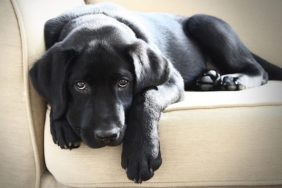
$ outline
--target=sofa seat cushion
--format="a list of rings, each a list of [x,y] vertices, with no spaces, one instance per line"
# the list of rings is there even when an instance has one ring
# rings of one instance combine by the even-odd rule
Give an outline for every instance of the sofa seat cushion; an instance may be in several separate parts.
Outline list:
[[[152,179],[141,184],[145,187],[199,186],[256,185],[263,185],[282,184],[282,86],[282,82],[272,81],[263,86],[242,91],[230,92],[186,92],[184,101],[169,106],[162,115],[160,123],[160,135],[163,164]],[[46,115],[45,136],[45,158],[47,168],[57,181],[65,185],[77,187],[130,187],[136,185],[127,179],[125,172],[120,166],[121,146],[115,147],[107,147],[99,149],[91,149],[82,143],[81,148],[70,150],[62,150],[53,143],[49,129],[49,110]]]

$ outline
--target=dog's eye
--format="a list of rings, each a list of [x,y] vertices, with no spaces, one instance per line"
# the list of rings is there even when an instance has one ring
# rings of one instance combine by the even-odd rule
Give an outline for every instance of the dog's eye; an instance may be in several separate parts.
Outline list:
[[[127,86],[129,83],[129,81],[125,79],[122,79],[118,81],[117,84],[119,88],[123,88],[127,87]]]
[[[83,92],[83,93],[87,91],[88,89],[88,84],[87,83],[82,81],[79,81],[74,84],[74,88],[79,92]]]

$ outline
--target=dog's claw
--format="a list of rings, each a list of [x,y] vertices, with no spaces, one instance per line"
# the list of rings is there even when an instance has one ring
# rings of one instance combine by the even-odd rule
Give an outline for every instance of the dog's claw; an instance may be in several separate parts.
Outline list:
[[[75,147],[79,147],[80,146],[80,142],[76,142],[72,145]]]
[[[73,130],[70,126],[66,120],[62,119],[63,120],[51,120],[51,132],[54,143],[57,145],[62,149],[71,149],[79,147],[80,142],[81,140]]]

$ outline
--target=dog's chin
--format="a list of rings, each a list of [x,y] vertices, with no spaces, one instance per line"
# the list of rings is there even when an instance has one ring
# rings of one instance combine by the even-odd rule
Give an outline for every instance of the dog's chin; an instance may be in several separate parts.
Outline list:
[[[113,142],[100,142],[94,139],[82,138],[83,142],[88,146],[92,148],[99,149],[97,148],[101,148],[107,146],[117,146],[121,144],[123,139],[124,138],[120,136],[118,139]]]

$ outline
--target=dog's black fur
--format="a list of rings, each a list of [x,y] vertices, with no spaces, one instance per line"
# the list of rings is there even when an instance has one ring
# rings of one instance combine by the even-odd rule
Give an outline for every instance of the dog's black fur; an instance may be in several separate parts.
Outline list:
[[[268,74],[263,67],[270,73],[270,78],[282,80],[282,70],[253,54],[248,50],[228,24],[217,18],[205,15],[197,15],[190,17],[183,17],[166,14],[130,12],[115,5],[105,4],[98,4],[78,8],[48,21],[45,26],[45,39],[47,51],[43,57],[37,61],[30,71],[30,77],[35,88],[46,100],[53,107],[50,115],[52,139],[62,148],[73,148],[78,147],[81,140],[91,147],[96,148],[108,145],[119,145],[123,140],[122,165],[127,171],[128,178],[140,183],[151,178],[154,172],[161,164],[161,158],[158,134],[158,123],[161,113],[168,105],[180,101],[185,89],[208,90],[238,90],[246,88],[259,86],[266,83],[268,79]],[[208,61],[217,71],[207,69]]]

